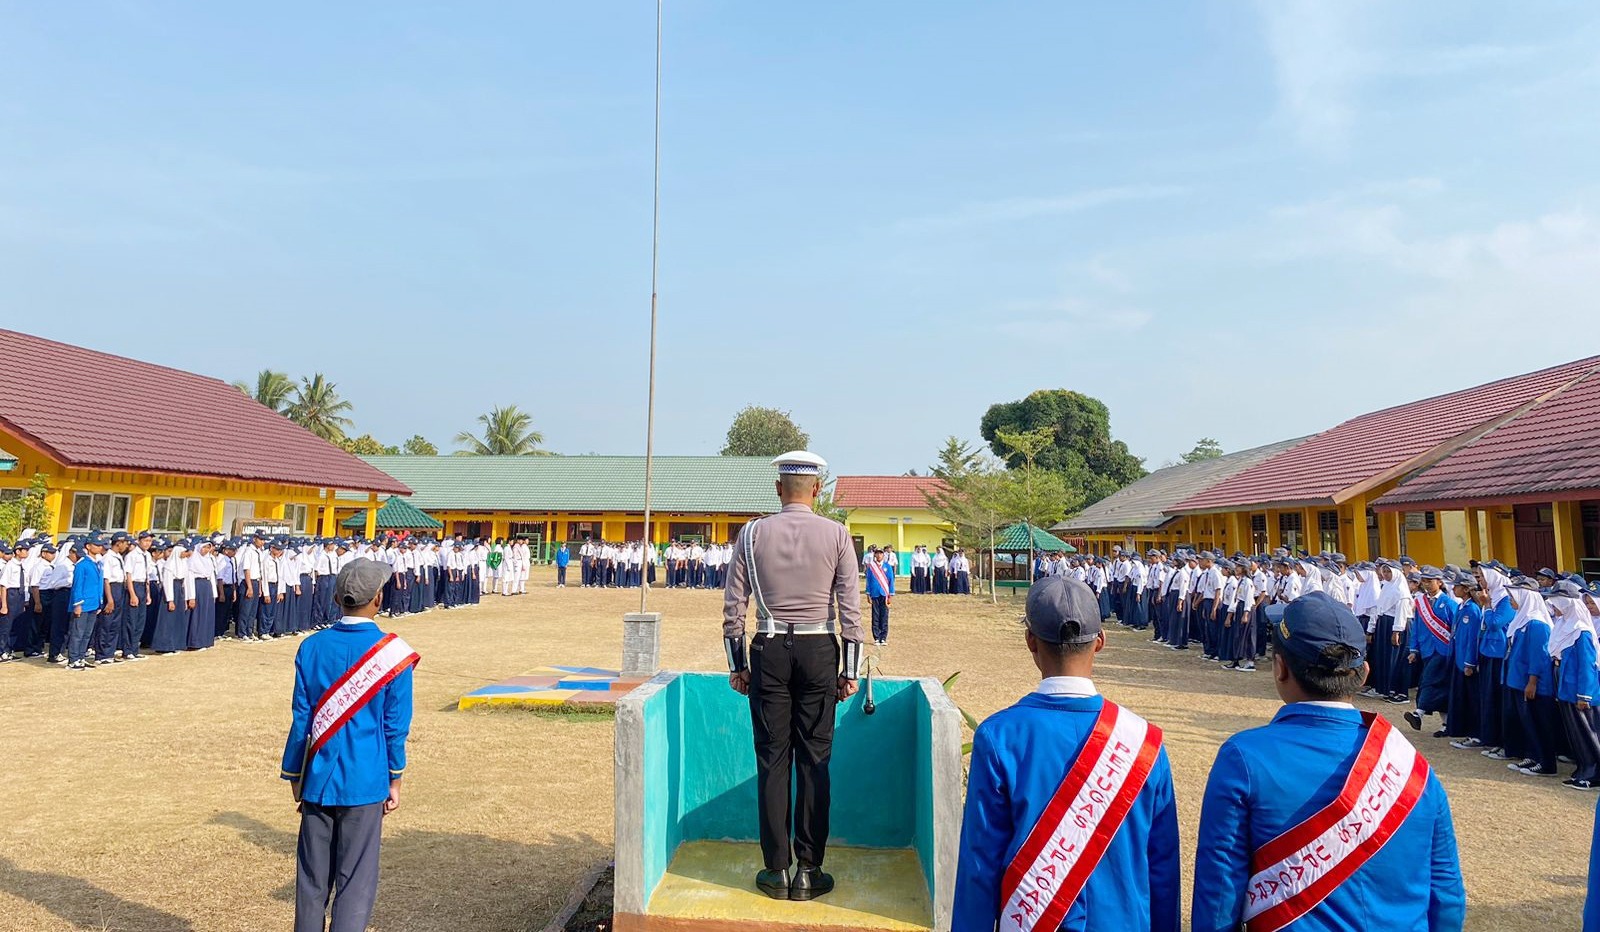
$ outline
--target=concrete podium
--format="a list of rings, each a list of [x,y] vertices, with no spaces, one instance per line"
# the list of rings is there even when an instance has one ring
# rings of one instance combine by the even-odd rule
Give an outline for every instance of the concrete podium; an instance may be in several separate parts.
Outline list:
[[[874,678],[876,713],[865,716],[860,693],[838,706],[832,768],[831,836],[825,868],[837,878],[838,890],[808,904],[769,900],[754,887],[754,875],[762,865],[757,836],[755,768],[748,700],[729,689],[726,675],[662,672],[616,704],[615,789],[616,796],[615,921],[616,932],[761,929],[854,930],[949,930],[962,799],[961,715],[934,679]]]

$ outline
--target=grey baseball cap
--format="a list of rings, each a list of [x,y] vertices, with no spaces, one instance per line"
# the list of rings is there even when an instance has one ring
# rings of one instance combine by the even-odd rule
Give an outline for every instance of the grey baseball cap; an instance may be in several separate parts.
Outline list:
[[[1103,632],[1097,597],[1086,584],[1070,576],[1051,576],[1033,585],[1030,589],[1026,604],[1026,623],[1029,631],[1042,641],[1055,644],[1080,644],[1093,641]]]
[[[338,606],[347,609],[358,608],[373,601],[392,574],[392,568],[387,564],[376,560],[356,559],[339,571],[335,585],[335,601]]]

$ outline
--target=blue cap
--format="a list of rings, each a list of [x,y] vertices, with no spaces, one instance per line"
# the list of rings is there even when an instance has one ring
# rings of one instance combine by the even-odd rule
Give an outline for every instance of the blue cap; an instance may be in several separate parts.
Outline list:
[[[1366,633],[1350,609],[1323,591],[1312,591],[1289,603],[1277,625],[1273,628],[1276,642],[1302,662],[1325,668],[1330,666],[1323,656],[1323,650],[1340,644],[1352,649],[1356,655],[1341,669],[1358,669],[1365,658]]]
[[[1545,567],[1538,570],[1536,575],[1547,577],[1553,580],[1560,578],[1556,572],[1553,569]]]
[[[147,530],[142,530],[135,536],[140,540],[153,538],[155,536],[151,530],[145,529]]]
[[[1444,580],[1444,572],[1437,568],[1430,566],[1423,566],[1418,574],[1419,578],[1424,579]]]
[[[1039,640],[1054,644],[1083,644],[1095,640],[1102,631],[1098,601],[1092,590],[1084,583],[1069,576],[1050,576],[1030,587],[1025,609],[1027,629]]]

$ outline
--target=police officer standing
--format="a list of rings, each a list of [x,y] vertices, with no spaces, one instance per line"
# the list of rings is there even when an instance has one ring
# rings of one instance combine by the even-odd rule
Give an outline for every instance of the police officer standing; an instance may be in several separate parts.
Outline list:
[[[746,524],[733,547],[725,593],[724,636],[732,688],[749,696],[756,754],[760,840],[766,868],[757,874],[757,886],[773,899],[810,900],[832,891],[835,881],[821,870],[829,831],[830,783],[829,772],[836,703],[854,694],[861,653],[860,597],[854,547],[845,527],[812,511],[826,463],[810,452],[796,451],[775,458],[781,512]],[[746,653],[745,622],[748,600],[754,600],[758,629]],[[791,813],[791,766],[796,790]],[[789,872],[792,859],[799,862],[791,880]]]

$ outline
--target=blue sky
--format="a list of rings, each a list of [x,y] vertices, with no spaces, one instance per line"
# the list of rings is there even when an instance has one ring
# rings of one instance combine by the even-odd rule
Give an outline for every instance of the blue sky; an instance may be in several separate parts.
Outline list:
[[[1600,147],[1600,8],[1591,3],[1170,2],[1157,4],[975,3],[768,3],[668,0],[657,450],[713,454],[734,411],[748,402],[790,408],[838,473],[895,472],[927,465],[946,434],[974,438],[984,408],[1046,386],[1079,389],[1108,402],[1115,432],[1155,468],[1209,434],[1232,450],[1319,430],[1363,411],[1599,352],[1600,195],[1593,167]],[[356,406],[358,428],[393,443],[418,431],[441,445],[495,403],[526,407],[557,452],[641,453],[648,309],[653,5],[645,2],[452,4],[184,4],[129,2],[0,5],[0,302],[6,326],[233,380],[265,367],[327,374]]]

